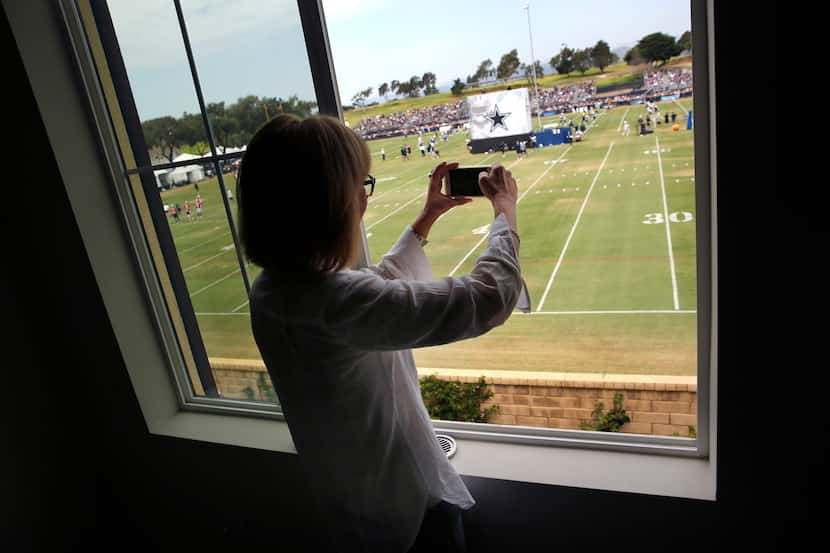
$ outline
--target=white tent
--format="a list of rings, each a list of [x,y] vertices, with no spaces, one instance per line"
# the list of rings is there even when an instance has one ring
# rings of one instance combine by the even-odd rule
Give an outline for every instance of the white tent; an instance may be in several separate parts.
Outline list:
[[[199,164],[194,164],[190,165],[180,166],[169,171],[165,177],[170,185],[178,185],[186,183],[191,183],[205,178],[205,172],[203,166]],[[173,159],[173,162],[177,162],[202,159],[200,158],[204,157],[186,153],[183,153]]]
[[[164,169],[154,170],[154,176],[158,189],[169,185],[168,176],[171,170],[169,169]]]
[[[217,148],[217,153],[222,154],[229,154],[233,153],[244,152],[245,151],[247,146],[244,146],[240,147],[226,147],[224,150],[220,147]]]
[[[154,175],[157,186],[159,187],[192,183],[205,178],[205,168],[203,164],[193,164],[171,168],[154,170]],[[182,153],[174,158],[172,162],[177,162],[195,160],[204,160],[212,155],[209,152],[201,156],[186,153]],[[217,152],[219,155],[244,152],[247,146],[240,147],[228,147],[223,150],[220,146]]]

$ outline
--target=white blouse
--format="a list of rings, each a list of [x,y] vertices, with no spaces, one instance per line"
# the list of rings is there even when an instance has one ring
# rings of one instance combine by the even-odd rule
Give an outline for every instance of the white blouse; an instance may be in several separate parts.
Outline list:
[[[431,267],[411,226],[377,265],[360,270],[340,270],[317,281],[295,282],[263,270],[252,285],[250,301],[253,333],[274,385],[302,465],[311,485],[313,496],[338,551],[402,553],[412,547],[427,509],[442,500],[469,510],[476,502],[440,447],[423,401],[411,348],[439,345],[478,336],[505,322],[521,295],[527,299],[514,241],[503,214],[492,223],[488,246],[469,275],[432,280]]]

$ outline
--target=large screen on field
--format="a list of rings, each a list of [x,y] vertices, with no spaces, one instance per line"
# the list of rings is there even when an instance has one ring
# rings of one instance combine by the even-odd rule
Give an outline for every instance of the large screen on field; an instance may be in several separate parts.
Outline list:
[[[478,140],[531,133],[530,101],[527,87],[472,96],[468,97],[470,120],[471,140]]]

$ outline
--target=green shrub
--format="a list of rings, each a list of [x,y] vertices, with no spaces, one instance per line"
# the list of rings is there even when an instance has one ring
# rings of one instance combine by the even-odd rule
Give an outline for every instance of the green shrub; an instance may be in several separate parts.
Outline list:
[[[272,385],[269,377],[266,377],[266,374],[261,372],[258,376],[258,383],[257,383],[262,399],[267,402],[278,403],[278,397]]]
[[[270,378],[266,376],[266,373],[262,372],[258,374],[257,383],[257,389],[259,393],[260,401],[265,401],[274,403],[278,403],[278,397],[271,383]],[[247,399],[252,401],[257,400],[257,394],[255,390],[249,386],[248,386],[242,390]]]
[[[498,406],[494,405],[482,410],[481,404],[493,396],[493,392],[487,388],[486,382],[483,376],[475,383],[465,383],[442,380],[433,375],[420,378],[420,385],[424,403],[431,418],[443,420],[486,423],[489,417],[498,411]]]
[[[608,432],[618,432],[623,425],[630,422],[630,418],[622,407],[623,397],[622,393],[617,392],[614,396],[613,407],[607,413],[603,413],[604,405],[602,402],[596,402],[592,415],[592,421],[584,421],[580,424],[583,430],[590,430]]]

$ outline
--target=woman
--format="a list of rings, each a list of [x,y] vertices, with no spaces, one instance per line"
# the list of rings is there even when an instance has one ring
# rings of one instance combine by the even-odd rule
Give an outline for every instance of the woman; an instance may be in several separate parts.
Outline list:
[[[430,175],[425,207],[377,266],[352,271],[359,249],[362,219],[374,179],[367,180],[371,156],[365,143],[339,120],[322,115],[302,120],[286,113],[261,126],[248,146],[241,165],[237,191],[241,240],[247,259],[264,268],[252,286],[250,300],[253,333],[277,393],[316,502],[338,550],[395,553],[408,551],[464,551],[461,511],[476,503],[438,444],[421,396],[411,348],[437,345],[478,336],[503,323],[516,305],[522,285],[519,263],[516,218],[517,186],[509,171],[498,165],[479,175],[481,187],[495,209],[488,246],[468,276],[434,280],[423,249],[432,224],[446,211],[469,202],[470,198],[452,198],[441,193],[442,177],[457,164],[440,163]],[[277,217],[270,206],[284,206]]]

